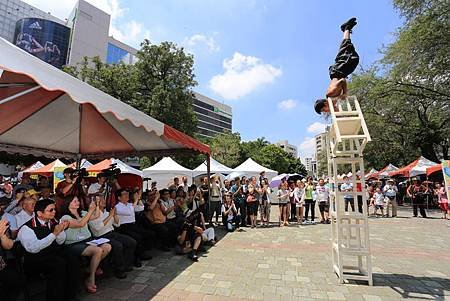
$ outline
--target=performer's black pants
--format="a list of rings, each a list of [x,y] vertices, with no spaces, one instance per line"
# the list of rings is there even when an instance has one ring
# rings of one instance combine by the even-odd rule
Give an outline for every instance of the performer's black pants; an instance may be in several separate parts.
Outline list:
[[[331,79],[336,78],[345,78],[353,72],[356,68],[359,62],[359,56],[355,49],[355,48],[350,39],[343,39],[340,46],[339,51],[335,59],[335,63],[329,67],[329,74]]]

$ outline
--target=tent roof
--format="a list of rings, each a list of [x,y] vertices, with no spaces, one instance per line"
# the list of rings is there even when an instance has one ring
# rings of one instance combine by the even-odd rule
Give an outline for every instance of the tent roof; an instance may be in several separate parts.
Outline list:
[[[367,176],[366,174],[366,176],[367,180],[369,178],[373,178],[377,179],[381,178],[385,178],[389,176],[390,172],[392,172],[399,169],[398,168],[392,164],[388,164],[388,165],[379,171],[378,171]]]
[[[417,159],[408,165],[399,169],[389,173],[389,176],[397,176],[412,177],[418,175],[427,173],[426,172],[426,168],[429,167],[437,165],[438,164],[421,156]]]
[[[92,163],[85,159],[82,159],[81,162],[80,167],[83,168],[87,168],[93,165]],[[68,165],[69,167],[76,168],[76,162],[74,162]]]
[[[142,177],[143,173],[141,171],[126,164],[122,161],[118,159],[110,158],[112,159],[106,159],[98,163],[91,166],[86,169],[89,172],[100,172],[105,169],[109,168],[111,164],[117,164],[116,167],[121,169],[121,173],[129,173],[138,175]]]
[[[442,164],[437,164],[437,165],[430,167],[426,168],[426,172],[427,176],[428,176],[433,173],[435,172],[442,171]]]
[[[210,158],[210,172],[213,173],[230,173],[234,170],[222,164],[211,157]],[[202,174],[207,172],[207,163],[205,159],[205,162],[201,163],[198,167],[193,170],[196,175]]]
[[[149,167],[143,170],[144,172],[147,171],[152,171],[171,172],[183,172],[192,173],[191,169],[186,168],[179,164],[171,158],[169,157],[165,157],[160,160],[160,161]]]
[[[267,173],[279,173],[276,171],[272,170],[257,163],[251,158],[248,158],[247,160],[240,165],[234,169],[234,171],[253,172],[259,172],[257,173],[264,171]]]
[[[58,159],[56,159],[56,160],[40,168],[33,170],[29,172],[31,174],[48,175],[52,173],[53,173],[55,167],[66,167],[68,166]]]
[[[75,158],[81,156],[87,158],[123,157],[131,155],[154,154],[194,151],[209,154],[209,147],[190,137],[60,70],[31,55],[0,37],[0,151],[15,153],[31,154],[39,156]]]
[[[42,162],[38,161],[24,169],[22,172],[23,173],[31,172],[32,171],[45,166]]]

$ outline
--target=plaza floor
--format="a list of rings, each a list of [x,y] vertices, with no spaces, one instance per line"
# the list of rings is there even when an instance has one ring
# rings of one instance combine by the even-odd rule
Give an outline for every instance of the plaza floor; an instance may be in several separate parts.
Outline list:
[[[193,263],[184,256],[176,256],[169,252],[155,254],[154,259],[146,262],[144,266],[131,272],[127,279],[119,280],[110,277],[104,280],[99,280],[97,294],[83,297],[82,300],[281,300],[355,300],[367,301],[390,300],[450,300],[450,228],[447,221],[441,220],[439,212],[430,212],[431,219],[412,218],[410,209],[402,207],[398,218],[370,218],[370,236],[373,259],[374,287],[363,284],[339,284],[336,276],[331,270],[330,225],[316,224],[317,225],[262,228],[251,229],[246,227],[244,232],[229,233],[222,237],[218,244],[203,255],[197,263]],[[272,206],[273,221],[277,220],[276,214],[279,208]]]

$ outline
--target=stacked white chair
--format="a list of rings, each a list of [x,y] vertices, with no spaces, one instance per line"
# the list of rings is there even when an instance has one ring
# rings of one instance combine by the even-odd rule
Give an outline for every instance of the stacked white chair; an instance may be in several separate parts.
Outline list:
[[[332,99],[328,99],[329,110],[332,123],[327,132],[328,171],[330,187],[330,213],[332,237],[332,252],[333,270],[338,275],[340,283],[350,280],[367,281],[369,285],[373,285],[371,256],[369,236],[368,217],[364,176],[363,151],[367,142],[371,140],[358,100],[353,96],[349,96],[345,99],[337,102],[335,111]],[[339,187],[345,180],[338,178],[339,170],[347,172],[351,168],[353,188],[353,192],[340,192]],[[353,195],[354,203],[354,211],[349,203],[347,212],[344,207],[344,195]],[[362,213],[358,212],[358,196],[362,197],[363,202]],[[356,191],[357,184],[361,184],[361,191]],[[360,179],[355,179],[358,169],[360,174]]]

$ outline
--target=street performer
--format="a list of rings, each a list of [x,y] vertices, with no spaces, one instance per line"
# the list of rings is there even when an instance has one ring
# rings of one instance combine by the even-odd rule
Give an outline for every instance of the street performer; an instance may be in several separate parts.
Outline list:
[[[331,81],[326,92],[326,97],[329,97],[333,99],[334,109],[338,110],[335,104],[338,99],[345,99],[347,96],[347,84],[346,79],[356,68],[359,62],[359,56],[355,49],[355,48],[351,41],[350,36],[352,29],[357,23],[356,18],[352,18],[340,26],[343,33],[343,38],[337,55],[335,59],[335,63],[329,67],[329,73]],[[314,107],[315,111],[319,114],[324,113],[328,113],[329,109],[327,99],[319,99],[315,102]]]

